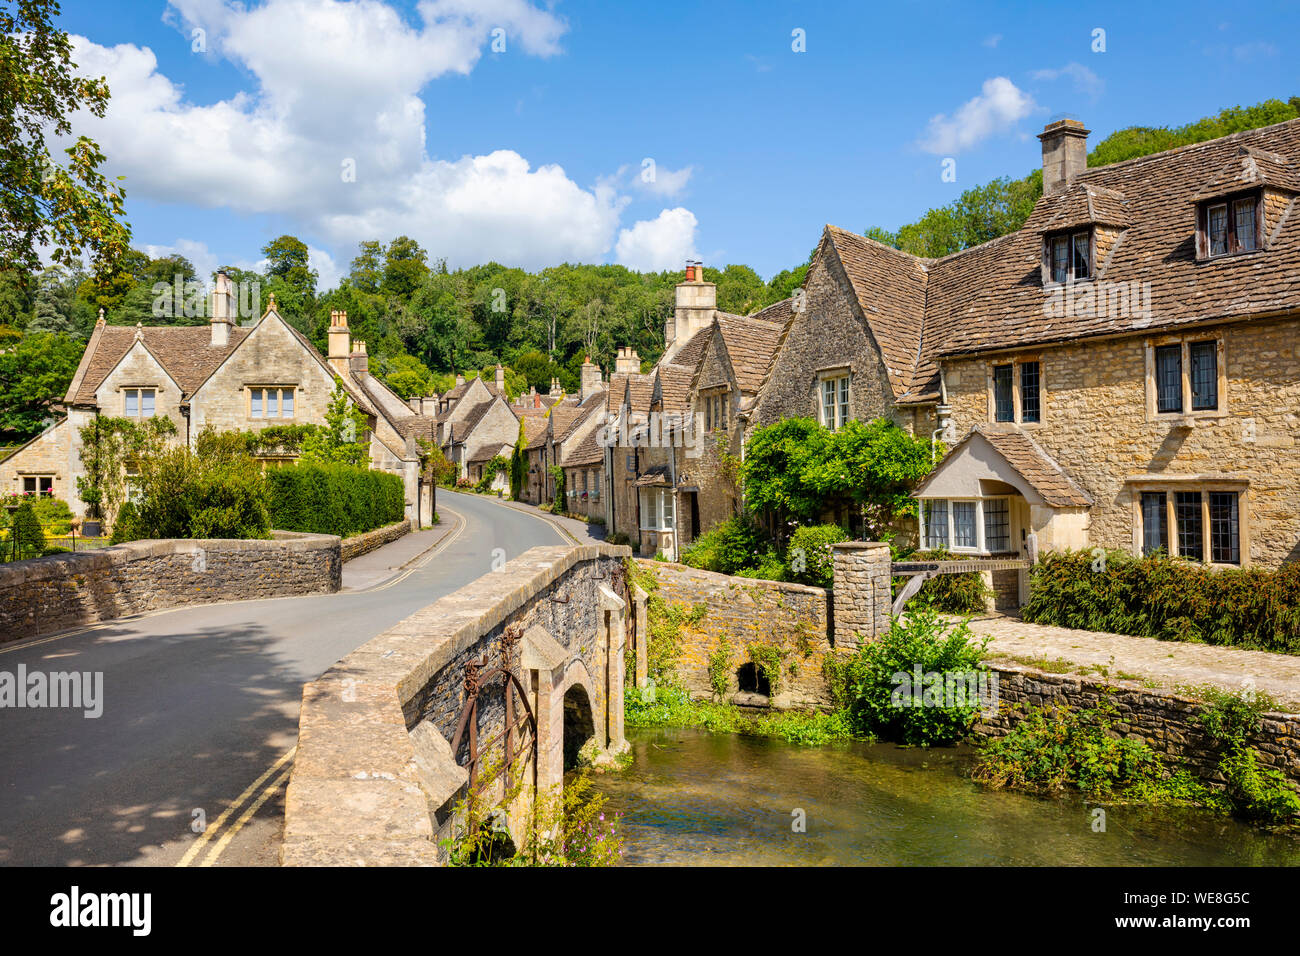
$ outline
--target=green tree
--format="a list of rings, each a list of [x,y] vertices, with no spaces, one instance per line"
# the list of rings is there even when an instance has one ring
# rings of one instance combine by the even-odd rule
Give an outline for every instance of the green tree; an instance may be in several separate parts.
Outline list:
[[[12,348],[0,350],[0,435],[7,441],[24,441],[38,434],[57,417],[55,405],[62,401],[86,345],[86,340],[60,333],[29,332],[21,337]]]
[[[426,366],[413,356],[404,353],[385,360],[382,378],[386,385],[402,398],[406,399],[430,395],[433,389],[433,375]]]
[[[64,150],[65,159],[55,162],[47,146],[47,137],[65,137],[72,132],[70,117],[80,109],[102,118],[110,95],[106,79],[77,76],[69,35],[52,24],[61,9],[55,0],[25,0],[0,6],[0,270],[19,267],[29,273],[38,270],[43,247],[55,263],[74,268],[87,253],[101,275],[129,248],[130,231],[123,221],[125,191],[99,171],[105,157],[96,143],[84,135]]]
[[[83,474],[77,477],[78,496],[86,503],[90,517],[102,519],[112,524],[116,522],[129,488],[126,466],[159,456],[176,432],[174,423],[166,416],[155,416],[143,422],[97,415],[80,430]]]
[[[43,530],[30,502],[23,502],[15,513],[10,531],[11,539],[8,543],[10,554],[16,554],[19,558],[40,556],[46,547],[46,540]]]
[[[383,265],[384,247],[379,241],[360,241],[358,254],[352,261],[348,278],[354,287],[366,293],[378,294],[383,276]]]
[[[388,295],[406,299],[419,287],[428,271],[426,263],[427,254],[414,239],[404,236],[399,236],[390,242],[384,252],[384,264],[380,290]]]
[[[360,466],[369,462],[368,422],[365,414],[352,402],[344,388],[341,379],[336,378],[334,388],[325,414],[326,426],[314,431],[303,439],[300,461],[305,464],[323,464],[338,463]]]

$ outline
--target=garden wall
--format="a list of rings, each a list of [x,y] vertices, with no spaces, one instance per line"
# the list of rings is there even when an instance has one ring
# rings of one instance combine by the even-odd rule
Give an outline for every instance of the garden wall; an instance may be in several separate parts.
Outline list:
[[[665,562],[637,559],[637,565],[659,583],[650,598],[659,597],[669,606],[680,605],[687,611],[699,604],[706,606],[702,620],[682,627],[676,673],[688,691],[696,698],[713,696],[708,670],[709,659],[725,636],[732,649],[727,698],[739,692],[737,670],[750,659],[746,648],[752,643],[773,645],[786,650],[785,665],[772,705],[781,708],[823,708],[831,705],[822,670],[822,659],[832,649],[828,636],[829,594],[824,589],[796,584],[730,576]],[[637,637],[647,632],[641,627]]]
[[[340,539],[333,536],[276,531],[272,540],[197,539],[193,540],[142,540],[94,551],[56,555],[0,565],[0,643],[164,608],[188,605],[333,592],[341,587]]]
[[[1201,702],[1169,692],[1144,688],[1130,682],[1103,682],[1089,678],[1044,673],[1028,668],[999,664],[992,667],[999,675],[999,708],[996,716],[982,719],[975,731],[993,737],[1005,735],[1019,720],[1023,708],[1059,703],[1080,709],[1095,708],[1109,689],[1109,696],[1119,712],[1112,728],[1123,736],[1146,742],[1158,755],[1171,761],[1182,759],[1199,778],[1215,783],[1223,781],[1217,770],[1218,754],[1213,741],[1204,734],[1197,718],[1206,706]],[[1274,713],[1263,715],[1260,733],[1249,740],[1257,752],[1260,764],[1284,772],[1293,782],[1300,783],[1300,716]]]
[[[344,563],[403,537],[412,530],[412,519],[405,519],[401,521],[344,539],[341,544],[341,558]]]

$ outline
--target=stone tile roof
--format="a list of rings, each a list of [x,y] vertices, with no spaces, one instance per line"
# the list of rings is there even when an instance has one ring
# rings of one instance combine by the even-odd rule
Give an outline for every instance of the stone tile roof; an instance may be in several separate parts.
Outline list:
[[[507,443],[490,443],[479,450],[469,458],[467,463],[473,463],[486,462],[499,455],[504,457],[508,457],[513,453],[514,445]]]
[[[1212,179],[1193,197],[1194,201],[1215,198],[1234,192],[1259,186],[1267,186],[1291,193],[1300,192],[1300,176],[1297,172],[1294,159],[1256,147],[1243,145],[1217,176]]]
[[[551,413],[552,431],[553,440],[557,442],[563,440],[577,423],[593,411],[593,407],[583,407],[561,403],[554,406]]]
[[[926,261],[866,238],[832,226],[826,226],[826,236],[854,291],[863,317],[880,350],[895,398],[901,398],[910,390],[921,345],[926,301]]]
[[[994,349],[1048,344],[1093,336],[1175,328],[1191,323],[1235,319],[1300,308],[1300,218],[1294,205],[1257,252],[1197,261],[1194,206],[1197,197],[1218,189],[1227,169],[1242,169],[1243,156],[1255,157],[1260,170],[1270,169],[1269,161],[1259,162],[1260,151],[1278,156],[1272,166],[1280,182],[1282,166],[1292,171],[1300,164],[1300,119],[1081,172],[1074,182],[1116,190],[1125,196],[1132,221],[1104,263],[1098,263],[1098,279],[1105,283],[1150,283],[1150,311],[1131,309],[1118,316],[1110,309],[1076,310],[1074,316],[1051,316],[1041,278],[1039,230],[1045,225],[1049,204],[1040,202],[1022,230],[996,241],[996,256],[987,245],[955,254],[931,264],[927,316],[927,338],[932,323],[944,330],[924,352],[927,356],[965,354]]]
[[[694,379],[695,369],[674,363],[660,366],[656,369],[661,410],[667,412],[683,412],[689,407],[691,387]]]
[[[651,467],[633,482],[634,486],[642,487],[649,486],[670,486],[670,474],[667,465]]]
[[[1093,504],[1092,496],[1073,481],[1055,460],[1028,435],[1014,424],[982,424],[973,427],[966,437],[949,451],[944,460],[948,461],[977,434],[982,435],[1005,460],[1042,498],[1047,505],[1054,508],[1067,507],[1086,508]],[[928,479],[917,488],[918,494],[928,483]],[[936,475],[943,466],[942,462],[931,474]]]
[[[593,416],[603,416],[605,402],[602,394],[598,401],[594,395],[588,403],[577,406],[573,409],[576,414],[567,424],[562,433],[557,426],[555,441],[559,442],[567,439],[579,428],[591,420]]]
[[[193,393],[250,333],[252,329],[237,326],[231,329],[228,345],[220,348],[211,347],[211,328],[207,324],[200,326],[144,326],[140,331],[145,346],[163,368],[180,386],[186,398]],[[82,365],[72,383],[65,399],[69,404],[94,404],[96,390],[126,355],[135,342],[137,329],[132,326],[105,325],[96,327],[82,360]]]
[[[601,429],[596,427],[560,462],[563,467],[574,467],[595,465],[604,463],[604,449],[599,440]]]
[[[420,415],[413,415],[408,417],[394,419],[392,423],[396,431],[405,438],[415,437],[430,440],[435,439],[438,420],[436,416]]]
[[[712,323],[706,325],[687,340],[671,359],[671,363],[690,368],[693,372],[703,355],[712,335]]]
[[[771,321],[763,316],[771,310],[765,310],[755,316],[741,317],[718,313],[716,320],[738,387],[744,392],[757,392],[773,361],[786,326],[785,321]],[[787,300],[784,311],[787,316],[791,315]]]
[[[1132,219],[1126,196],[1119,191],[1085,183],[1076,183],[1058,193],[1039,199],[1046,213],[1046,220],[1039,231],[1045,233],[1087,225],[1098,224],[1126,227],[1131,224]]]

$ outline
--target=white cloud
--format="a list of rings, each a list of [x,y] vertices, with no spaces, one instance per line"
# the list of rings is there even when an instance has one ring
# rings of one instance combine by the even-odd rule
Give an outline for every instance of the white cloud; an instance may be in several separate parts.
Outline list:
[[[1274,44],[1263,41],[1254,41],[1234,46],[1233,53],[1237,61],[1249,63],[1257,60],[1275,57],[1279,50]]]
[[[1053,81],[1060,78],[1067,78],[1073,81],[1075,89],[1094,99],[1104,90],[1104,81],[1088,68],[1076,62],[1072,62],[1059,69],[1045,69],[1034,71],[1031,75],[1034,80],[1041,81]]]
[[[673,170],[656,162],[651,158],[646,158],[634,166],[629,164],[621,165],[614,175],[603,179],[601,183],[614,188],[631,188],[646,194],[661,197],[676,197],[684,190],[693,173],[693,167],[689,165],[677,170]]]
[[[211,283],[212,275],[222,264],[228,265],[232,263],[220,263],[217,256],[210,251],[205,242],[182,238],[169,245],[144,245],[142,251],[152,258],[160,258],[172,255],[181,255],[194,265],[196,274],[204,284]]]
[[[682,207],[663,210],[655,219],[638,221],[630,228],[621,230],[615,248],[617,261],[631,269],[641,271],[660,271],[679,268],[687,257],[696,258],[696,231],[698,223],[694,214]]]
[[[997,48],[1003,38],[1001,34],[993,34],[982,40],[982,45],[989,48]]]
[[[531,268],[560,261],[597,261],[610,250],[627,200],[611,182],[583,188],[556,165],[533,166],[509,148],[478,156],[438,157],[437,130],[428,130],[421,90],[438,76],[469,73],[488,49],[493,28],[505,28],[508,52],[555,56],[566,25],[552,13],[520,0],[422,0],[416,6],[418,27],[381,0],[270,0],[252,10],[229,0],[173,0],[168,18],[188,37],[195,26],[205,30],[209,56],[222,56],[251,74],[251,88],[211,104],[189,102],[182,87],[160,72],[154,51],[129,44],[107,47],[74,36],[75,57],[83,73],[107,76],[112,95],[103,120],[81,113],[73,131],[90,135],[106,151],[108,173],[125,176],[129,198],[202,206],[246,214],[276,214],[293,231],[333,247],[342,261],[360,240],[409,235],[454,266],[492,259]],[[324,250],[313,248],[313,262],[326,288],[339,269]],[[684,187],[690,169],[658,171],[661,194]]]
[[[917,143],[923,150],[940,155],[948,155],[973,146],[992,135],[1010,128],[1037,108],[1033,98],[1019,89],[1007,77],[994,77],[984,81],[981,93],[965,103],[953,115],[938,114],[930,120],[926,135]]]

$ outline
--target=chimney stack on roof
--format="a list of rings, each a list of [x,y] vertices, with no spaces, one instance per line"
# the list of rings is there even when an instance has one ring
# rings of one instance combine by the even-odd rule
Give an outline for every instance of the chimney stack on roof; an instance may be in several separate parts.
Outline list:
[[[636,350],[632,347],[618,348],[615,366],[615,374],[634,374],[640,372],[640,359]]]
[[[688,260],[684,281],[675,286],[675,311],[673,319],[666,323],[665,332],[666,345],[665,356],[669,361],[686,341],[711,321],[716,310],[716,284],[704,280],[703,265],[701,260]]]
[[[455,381],[457,386],[465,385],[465,378],[463,374],[457,373]]]
[[[504,368],[499,362],[495,369],[495,384],[498,391],[504,396],[505,392],[505,387]]]
[[[230,332],[234,323],[235,307],[232,283],[228,274],[222,269],[216,273],[212,304],[210,323],[211,330],[210,345],[214,347],[225,347],[229,344]]]
[[[600,390],[602,386],[602,379],[600,367],[592,362],[589,355],[587,355],[581,368],[579,403],[585,403],[587,399]]]
[[[335,310],[330,313],[331,323],[328,332],[328,359],[330,364],[336,371],[341,373],[347,369],[351,353],[350,333],[347,322],[347,311]]]
[[[365,341],[359,341],[353,344],[349,359],[350,370],[354,377],[361,378],[368,376],[368,356]]]
[[[1087,168],[1087,137],[1090,132],[1078,119],[1065,118],[1049,123],[1038,137],[1042,144],[1043,195],[1050,195],[1066,188],[1071,180]]]

